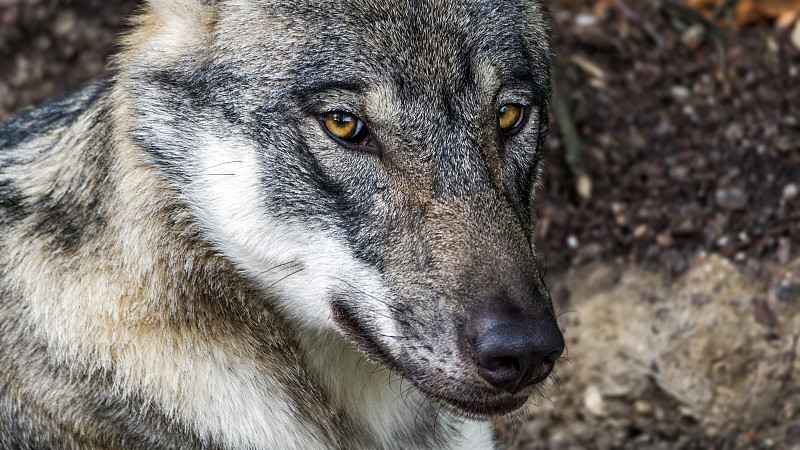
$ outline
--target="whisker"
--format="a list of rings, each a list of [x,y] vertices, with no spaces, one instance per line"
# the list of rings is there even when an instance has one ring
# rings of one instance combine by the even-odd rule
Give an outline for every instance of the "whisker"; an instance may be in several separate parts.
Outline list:
[[[284,268],[295,267],[301,264],[295,261],[290,261],[285,263],[284,263],[274,266],[255,275],[256,278],[260,277],[270,272],[275,271],[275,270],[283,267]],[[280,270],[277,271],[280,272]],[[290,266],[288,267],[285,266]]]
[[[574,313],[579,315],[580,317],[585,318],[585,317],[580,311],[576,310],[566,310],[557,315],[556,318],[560,318],[561,316],[566,314],[569,313]]]
[[[273,287],[280,282],[304,270],[305,269],[301,267],[301,268],[281,278],[267,286],[267,289]]]
[[[323,275],[333,279],[334,279],[343,283],[347,285],[351,288],[364,295],[382,304],[394,312],[402,316],[406,319],[412,321],[418,325],[423,326],[425,325],[418,320],[411,316],[409,316],[407,311],[396,305],[393,305],[375,296],[364,291],[346,280],[340,278],[335,276],[327,275]]]
[[[216,164],[208,167],[204,169],[204,170],[200,172],[201,174],[206,171],[220,166],[225,165],[237,163],[241,164],[243,162],[240,160],[232,160],[234,161],[229,161]]]

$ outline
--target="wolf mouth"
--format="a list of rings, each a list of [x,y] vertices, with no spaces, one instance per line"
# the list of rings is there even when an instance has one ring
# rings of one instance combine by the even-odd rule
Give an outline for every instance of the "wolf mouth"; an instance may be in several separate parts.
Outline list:
[[[449,406],[457,413],[473,418],[483,418],[485,419],[508,415],[523,408],[529,399],[528,395],[518,396],[505,396],[493,399],[480,398],[478,399],[469,399],[466,392],[463,396],[456,396],[444,395],[434,392],[423,390],[426,394]]]
[[[469,388],[454,390],[441,390],[431,389],[431,386],[443,386],[442,380],[431,380],[430,374],[420,376],[419,370],[412,370],[400,363],[376,342],[370,338],[372,335],[367,327],[363,325],[354,312],[352,307],[339,300],[334,300],[331,304],[334,319],[345,334],[363,352],[389,369],[400,374],[409,380],[426,396],[439,402],[455,413],[471,418],[486,419],[507,415],[519,410],[527,403],[530,395],[511,395],[478,388]],[[452,383],[458,383],[453,378]],[[426,380],[421,383],[417,380]]]

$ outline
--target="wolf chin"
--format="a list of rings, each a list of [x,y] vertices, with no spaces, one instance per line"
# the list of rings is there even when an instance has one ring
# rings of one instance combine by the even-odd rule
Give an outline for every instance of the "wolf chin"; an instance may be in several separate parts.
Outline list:
[[[527,401],[540,392],[564,347],[533,245],[532,195],[540,179],[549,89],[548,29],[542,6],[533,0],[313,1],[223,0],[149,0],[135,16],[105,79],[0,125],[0,449],[128,448],[326,449],[492,448],[491,419],[521,417]]]

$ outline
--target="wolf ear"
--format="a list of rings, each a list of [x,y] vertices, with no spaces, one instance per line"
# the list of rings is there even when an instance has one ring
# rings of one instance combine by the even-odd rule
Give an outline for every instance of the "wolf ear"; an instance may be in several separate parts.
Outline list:
[[[218,15],[219,0],[147,0],[136,15],[130,21],[130,31],[122,40],[123,53],[136,60],[147,59],[158,67],[196,52],[208,45],[213,35]],[[121,63],[127,58],[116,57],[117,61]]]

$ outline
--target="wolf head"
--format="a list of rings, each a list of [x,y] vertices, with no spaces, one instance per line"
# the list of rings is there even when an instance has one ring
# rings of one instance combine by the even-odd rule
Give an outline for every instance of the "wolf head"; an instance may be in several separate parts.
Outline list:
[[[517,410],[552,369],[564,346],[536,260],[531,204],[540,173],[547,117],[550,53],[542,6],[531,0],[325,1],[220,0],[151,1],[145,6],[117,64],[117,80],[129,95],[131,136],[189,206],[210,245],[261,286],[265,298],[296,323],[303,334],[336,330],[372,359],[412,381],[424,393],[456,411],[474,417],[495,416]]]

